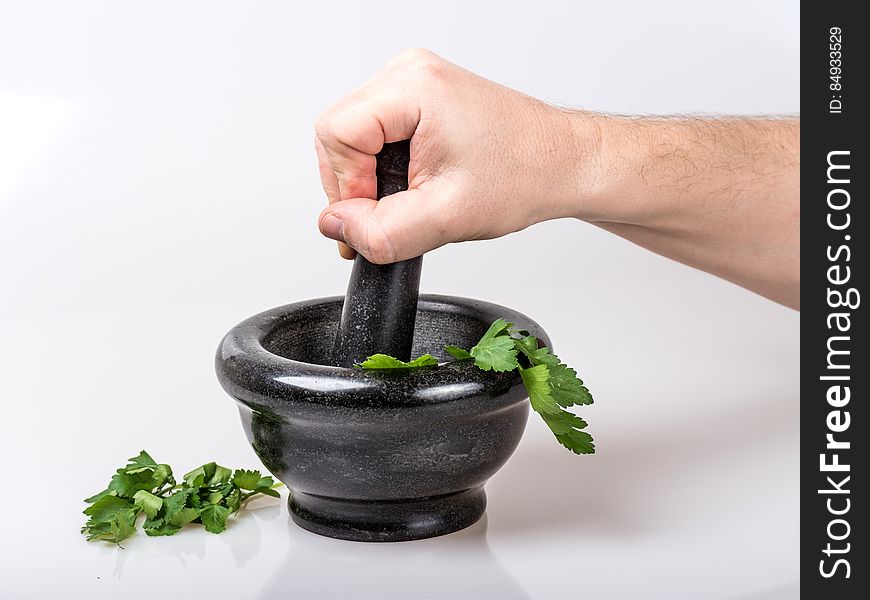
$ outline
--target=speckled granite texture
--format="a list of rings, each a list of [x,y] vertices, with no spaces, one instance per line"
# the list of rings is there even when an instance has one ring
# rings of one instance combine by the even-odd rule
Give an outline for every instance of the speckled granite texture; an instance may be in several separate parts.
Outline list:
[[[331,365],[333,345],[343,304],[342,296],[296,303],[270,310],[243,321],[225,336],[216,355],[216,370],[223,389],[238,401],[243,424],[250,442],[266,467],[289,487],[291,516],[303,528],[328,536],[359,541],[401,541],[436,536],[462,529],[479,519],[485,508],[484,482],[502,466],[519,443],[529,412],[524,386],[516,373],[483,372],[467,361],[407,372],[373,372]],[[446,296],[420,295],[412,354],[431,353],[443,361],[451,359],[442,351],[445,342],[470,348],[498,316],[507,318],[550,344],[540,326],[521,313],[490,303]]]
[[[359,254],[354,260],[333,354],[333,364],[349,367],[376,353],[384,353],[403,360],[409,361],[414,332],[416,309],[422,265],[422,257],[384,265],[375,265]],[[376,157],[377,200],[408,188],[408,168],[410,157],[410,141],[387,143]]]

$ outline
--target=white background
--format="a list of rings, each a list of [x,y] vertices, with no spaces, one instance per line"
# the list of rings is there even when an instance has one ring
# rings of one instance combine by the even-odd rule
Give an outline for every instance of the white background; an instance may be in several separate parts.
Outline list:
[[[500,240],[447,247],[426,255],[422,290],[491,300],[528,313],[548,330],[561,357],[577,368],[596,395],[596,404],[583,410],[600,448],[595,457],[576,457],[559,447],[534,414],[517,454],[488,484],[488,517],[467,531],[435,540],[391,545],[358,544],[317,537],[290,524],[284,502],[262,502],[218,537],[192,528],[173,538],[133,537],[123,550],[84,542],[80,499],[102,488],[114,469],[143,447],[181,472],[212,459],[232,467],[259,464],[243,435],[233,403],[220,389],[213,374],[213,353],[223,333],[241,319],[277,304],[344,292],[350,266],[316,230],[315,219],[324,202],[311,146],[314,116],[406,46],[424,46],[489,78],[555,103],[623,113],[795,113],[799,111],[798,2],[410,2],[314,3],[134,2],[1,2],[0,9],[0,371],[2,478],[0,594],[3,598],[284,598],[577,598],[778,599],[798,596],[798,314],[702,273],[663,259],[580,222],[550,222]]]

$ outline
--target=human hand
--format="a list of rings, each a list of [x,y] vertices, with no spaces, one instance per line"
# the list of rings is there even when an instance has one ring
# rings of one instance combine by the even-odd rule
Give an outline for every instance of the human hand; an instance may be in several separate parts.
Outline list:
[[[475,75],[424,50],[407,50],[396,57],[374,78],[351,92],[317,120],[315,137],[322,181],[330,204],[320,215],[319,226],[323,235],[340,241],[341,255],[352,259],[356,250],[375,264],[411,258],[450,242],[494,238],[548,219],[570,216],[585,220],[660,254],[720,276],[788,306],[799,308],[800,274],[800,124],[799,119],[668,117],[620,117],[560,109]],[[376,202],[375,156],[386,143],[410,138],[409,189]]]
[[[595,136],[594,118],[569,118],[567,112],[480,77],[424,50],[407,50],[398,55],[374,78],[355,89],[317,119],[315,141],[323,187],[331,204],[319,216],[319,228],[325,236],[338,240],[343,257],[352,258],[357,250],[370,261],[381,264],[411,258],[451,242],[499,237],[544,220],[574,215],[567,199],[577,197],[588,183],[588,169],[578,168],[578,159],[594,154]],[[411,138],[408,190],[376,201],[375,156],[385,143]]]

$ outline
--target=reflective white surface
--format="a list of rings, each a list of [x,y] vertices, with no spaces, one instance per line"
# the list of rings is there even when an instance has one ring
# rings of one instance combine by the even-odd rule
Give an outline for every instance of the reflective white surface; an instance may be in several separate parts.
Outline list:
[[[576,457],[560,448],[534,414],[517,453],[487,486],[489,505],[484,522],[444,538],[390,545],[359,544],[320,538],[290,524],[284,501],[263,500],[219,537],[191,528],[172,538],[132,537],[121,549],[86,543],[80,535],[82,498],[102,488],[114,468],[143,448],[182,472],[210,459],[232,467],[257,465],[232,405],[213,377],[212,356],[222,333],[248,315],[278,304],[343,292],[349,269],[313,224],[323,202],[311,147],[311,125],[316,113],[375,70],[403,46],[427,46],[480,73],[551,101],[619,112],[789,113],[799,110],[797,3],[750,2],[721,5],[669,1],[656,3],[479,3],[249,4],[199,3],[0,3],[0,371],[3,533],[0,598],[147,598],[158,594],[181,598],[638,598],[779,600],[798,596],[798,314],[701,273],[673,264],[580,222],[550,222],[501,240],[446,247],[426,257],[422,290],[487,299],[528,313],[547,329],[559,354],[578,369],[597,397],[583,412],[599,445],[595,457]],[[528,251],[529,245],[558,258],[542,267]]]

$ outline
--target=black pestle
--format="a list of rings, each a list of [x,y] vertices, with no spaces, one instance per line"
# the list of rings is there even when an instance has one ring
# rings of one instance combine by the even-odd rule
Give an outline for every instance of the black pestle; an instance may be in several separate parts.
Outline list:
[[[410,360],[413,338],[423,256],[386,265],[373,264],[361,255],[356,256],[349,282],[333,351],[333,363],[337,366],[350,367],[376,353],[384,353],[405,361]],[[410,156],[410,140],[386,144],[376,157],[377,199],[408,189],[408,168]]]

